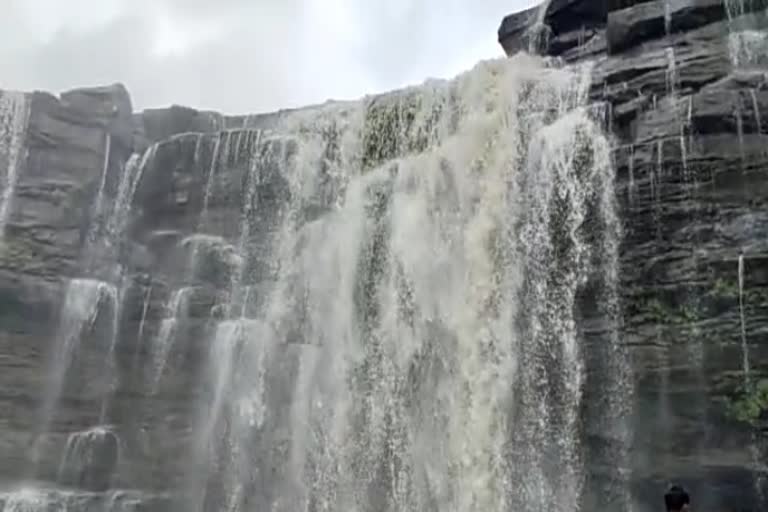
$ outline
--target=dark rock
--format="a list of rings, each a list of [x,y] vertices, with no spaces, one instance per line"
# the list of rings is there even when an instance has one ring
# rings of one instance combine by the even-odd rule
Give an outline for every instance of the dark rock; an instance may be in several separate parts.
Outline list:
[[[96,492],[102,492],[110,489],[116,467],[119,461],[120,441],[115,433],[106,429],[97,429],[75,434],[70,438],[67,447],[67,452],[64,457],[61,470],[60,483]]]
[[[297,153],[296,140],[271,134],[287,112],[234,117],[176,106],[133,114],[125,87],[116,85],[69,91],[57,97],[41,92],[31,94],[25,159],[0,257],[0,483],[16,484],[22,474],[76,488],[68,497],[51,498],[86,511],[106,506],[101,492],[114,487],[143,489],[132,508],[163,511],[170,505],[156,493],[185,488],[193,434],[190,422],[201,421],[199,404],[211,402],[210,381],[227,372],[226,357],[258,356],[242,351],[263,349],[268,367],[265,425],[241,432],[269,475],[260,475],[246,491],[269,506],[290,439],[290,409],[298,365],[316,349],[303,325],[287,317],[267,326],[251,320],[274,286],[274,251],[285,204],[291,202],[300,226],[333,212],[346,183],[334,175],[332,149],[315,169],[300,168],[313,197],[291,197]],[[633,394],[625,390],[635,432],[626,468],[616,467],[623,440],[604,412],[609,381],[603,358],[609,326],[592,289],[583,292],[579,303],[586,361],[585,402],[581,423],[587,464],[585,510],[608,508],[618,473],[625,469],[640,510],[654,509],[666,481],[677,478],[693,490],[698,508],[738,504],[758,510],[763,472],[755,466],[754,455],[768,452],[766,431],[737,422],[724,405],[743,395],[742,343],[747,344],[755,378],[767,377],[768,345],[768,178],[768,86],[765,56],[742,49],[741,62],[734,58],[734,30],[753,38],[767,25],[762,0],[729,17],[720,0],[555,0],[505,18],[497,36],[508,55],[531,48],[566,62],[594,59],[591,94],[614,137],[613,153],[623,224],[621,263],[622,340],[629,349]],[[78,351],[61,389],[61,405],[52,416],[37,468],[30,468],[30,433],[38,430],[46,361],[63,340],[57,334],[67,281],[78,276],[99,277],[114,294],[99,300],[77,337]],[[402,148],[389,135],[412,129],[408,114],[413,98],[403,92],[366,99],[367,123],[360,172],[368,171],[393,158],[424,149],[427,139]],[[133,152],[146,155],[120,236],[109,240],[109,223]],[[225,450],[210,472],[208,500],[223,499],[228,470],[243,471],[238,455]],[[241,336],[270,341],[276,331],[286,343],[278,348],[219,339],[217,325],[243,321]],[[99,434],[62,470],[62,457],[74,431]],[[100,267],[92,265],[93,226],[101,228],[94,238],[108,239]],[[306,315],[304,282],[290,283],[297,303],[284,305]],[[311,127],[332,139],[335,127]],[[739,296],[739,256],[746,278]],[[243,378],[255,378],[260,369],[248,367]],[[428,338],[448,339],[437,326]]]
[[[505,17],[498,31],[498,40],[508,55],[523,51],[534,51],[559,56],[579,47],[592,46],[600,46],[599,40],[603,34],[607,19],[607,9],[605,0],[597,0],[593,2],[585,2],[581,0],[552,0],[545,5],[539,6]],[[543,13],[542,8],[547,9]]]
[[[527,10],[506,16],[503,20],[498,31],[498,40],[508,55],[512,55],[520,51],[525,51],[529,49],[531,44],[530,37],[530,28],[534,25],[539,13],[540,8],[537,6]]]
[[[210,133],[225,129],[223,116],[217,113],[200,111],[187,107],[174,105],[168,108],[144,110],[139,116],[142,124],[144,136],[152,143],[168,139],[177,134],[190,133]]]
[[[756,375],[762,375],[768,355],[768,291],[765,283],[768,248],[761,234],[766,228],[765,202],[768,186],[764,171],[768,167],[765,70],[768,65],[758,49],[766,26],[763,2],[733,2],[730,14],[720,0],[609,0],[607,7],[605,54],[597,53],[591,98],[609,103],[609,125],[618,142],[614,152],[624,225],[621,259],[621,288],[625,325],[622,336],[631,350],[636,398],[631,468],[634,493],[642,510],[653,510],[668,481],[678,479],[692,490],[697,508],[723,508],[739,502],[746,510],[764,509],[765,475],[755,467],[754,454],[764,458],[767,436],[729,419],[724,403],[734,400],[741,384],[742,347],[737,273],[739,254],[743,253],[749,290],[744,292],[745,339]],[[614,469],[600,453],[612,454],[612,441],[599,431],[599,412],[585,415],[590,459],[588,503],[593,509],[610,507],[604,491],[612,486]],[[572,61],[595,56],[586,43],[566,50],[554,44],[561,35],[551,36],[546,53]],[[588,370],[587,404],[594,404],[602,386],[600,373]],[[599,342],[600,321],[587,319],[590,347]],[[501,41],[510,54],[518,50],[508,41]]]

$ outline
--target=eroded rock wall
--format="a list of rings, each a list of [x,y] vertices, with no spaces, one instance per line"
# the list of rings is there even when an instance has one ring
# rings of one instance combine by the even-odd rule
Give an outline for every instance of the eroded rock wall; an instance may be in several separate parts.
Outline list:
[[[670,481],[682,481],[693,489],[697,507],[742,507],[756,510],[767,489],[763,474],[765,439],[759,429],[734,420],[729,407],[743,395],[746,360],[752,385],[766,375],[768,350],[768,218],[766,206],[768,178],[766,109],[768,105],[765,48],[767,22],[764,3],[711,0],[672,1],[607,1],[600,16],[597,2],[551,2],[545,11],[510,15],[501,25],[498,39],[510,55],[543,29],[535,27],[538,19],[546,26],[544,41],[538,41],[541,52],[569,62],[594,58],[592,99],[607,104],[607,122],[614,135],[614,151],[624,229],[621,268],[624,319],[623,340],[632,347],[636,400],[633,474],[639,494],[652,501]],[[581,3],[597,10],[592,17],[581,17]],[[565,45],[577,29],[580,46]],[[739,291],[739,261],[741,257],[743,283]],[[569,21],[580,20],[575,28]]]

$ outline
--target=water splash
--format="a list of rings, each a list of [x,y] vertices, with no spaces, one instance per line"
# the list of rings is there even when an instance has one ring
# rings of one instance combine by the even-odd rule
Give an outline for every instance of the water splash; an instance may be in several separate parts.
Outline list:
[[[100,426],[88,430],[71,434],[68,439],[58,472],[58,483],[65,485],[73,485],[90,489],[105,489],[109,487],[115,469],[119,463],[120,451],[120,443],[117,435],[108,428]]]
[[[69,512],[67,496],[63,493],[51,492],[29,487],[18,490],[0,494],[0,512]]]
[[[225,509],[236,511],[243,496],[243,485],[238,477],[251,472],[252,460],[247,457],[248,451],[242,448],[249,444],[251,431],[261,429],[267,413],[265,379],[271,347],[268,343],[270,338],[264,335],[267,327],[261,322],[244,318],[219,322],[211,341],[208,372],[208,399],[201,409],[194,440],[196,469],[191,475],[192,506],[195,510],[204,509],[207,477],[217,476],[231,484],[221,506]]]
[[[2,175],[2,192],[0,196],[0,241],[3,237],[11,208],[20,169],[24,164],[26,157],[25,141],[30,112],[28,96],[20,92],[4,91],[0,93],[0,169],[4,169],[4,175]]]
[[[132,491],[115,491],[107,494],[70,491],[54,488],[28,487],[21,488],[0,493],[0,512],[78,512],[86,510],[91,511],[114,512],[133,512],[147,506],[144,502],[148,496]]]

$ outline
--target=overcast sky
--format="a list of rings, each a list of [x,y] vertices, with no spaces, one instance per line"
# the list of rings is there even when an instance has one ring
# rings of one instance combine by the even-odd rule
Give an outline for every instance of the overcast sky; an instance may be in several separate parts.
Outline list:
[[[234,113],[266,111],[335,99],[347,99],[422,81],[428,77],[450,77],[484,59],[502,55],[495,34],[503,15],[536,4],[536,0],[4,0],[0,16],[0,88],[59,91],[78,86],[123,82],[130,90],[136,110],[175,103]]]

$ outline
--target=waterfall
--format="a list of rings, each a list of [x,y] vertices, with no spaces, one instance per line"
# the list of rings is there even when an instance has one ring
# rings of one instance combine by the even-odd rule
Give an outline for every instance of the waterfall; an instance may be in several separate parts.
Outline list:
[[[745,172],[746,168],[744,131],[743,120],[741,109],[741,105],[737,104],[734,111],[734,115],[736,123],[736,127],[737,137],[739,149],[739,159],[742,172]]]
[[[216,173],[220,157],[220,150],[222,138],[225,134],[227,137],[227,141],[229,141],[229,132],[219,132],[216,138],[214,148],[211,159],[204,195],[203,209],[201,213],[201,223],[204,223],[207,217],[209,203],[212,190],[212,186],[215,180]]]
[[[758,66],[765,63],[764,59],[768,48],[768,38],[764,30],[747,27],[746,16],[755,7],[750,0],[723,0],[728,22],[728,43],[729,55],[732,65],[738,67]]]
[[[678,110],[678,122],[680,129],[679,139],[680,157],[682,162],[684,179],[689,182],[693,180],[695,185],[696,178],[690,172],[688,162],[688,147],[692,147],[692,133],[693,127],[692,123],[693,97],[689,95],[685,100],[676,106]]]
[[[541,2],[537,9],[535,18],[533,23],[528,30],[528,52],[532,55],[540,54],[544,53],[549,42],[549,38],[551,35],[551,29],[545,22],[551,0],[546,0]]]
[[[59,468],[58,481],[62,484],[78,485],[93,488],[108,488],[112,478],[114,469],[119,462],[119,442],[115,433],[108,429],[100,426],[81,432],[74,433],[69,436]]]
[[[122,169],[116,197],[110,202],[107,196],[107,183],[110,170],[111,137],[106,133],[100,183],[93,202],[91,221],[84,249],[84,264],[88,277],[72,279],[68,281],[61,311],[59,325],[54,334],[52,355],[46,386],[43,392],[40,419],[36,428],[31,459],[35,467],[39,462],[41,445],[39,440],[49,432],[73,362],[80,352],[82,339],[90,333],[104,308],[109,308],[110,314],[108,334],[100,337],[105,345],[99,352],[104,358],[103,373],[99,380],[89,384],[100,386],[99,424],[106,421],[111,398],[117,386],[116,351],[119,331],[121,301],[125,280],[119,274],[119,242],[127,225],[133,197],[144,170],[154,156],[156,147],[151,147],[143,155],[133,154]],[[90,277],[99,268],[107,270],[107,280],[101,280]]]
[[[111,137],[107,133],[105,141],[103,168],[99,187],[96,194],[92,208],[91,220],[85,250],[86,269],[91,272],[106,268],[109,280],[118,280],[120,269],[116,265],[119,255],[119,243],[128,223],[133,198],[144,171],[151,164],[157,149],[157,145],[153,145],[142,154],[132,154],[121,170],[116,195],[112,201],[107,196],[107,185],[110,168]]]
[[[133,198],[144,171],[153,159],[157,150],[158,145],[153,145],[141,155],[134,153],[128,160],[123,169],[112,211],[107,224],[107,236],[113,245],[123,233],[126,227],[129,217]]]
[[[756,132],[758,135],[762,135],[762,125],[760,109],[755,89],[750,89],[750,95],[752,106],[754,116],[756,125]]]
[[[55,335],[53,351],[48,372],[48,379],[42,399],[42,407],[36,433],[36,438],[47,433],[52,423],[58,402],[63,392],[66,377],[70,369],[74,357],[77,353],[83,336],[93,327],[103,307],[110,306],[114,312],[119,306],[117,287],[104,282],[88,279],[74,279],[68,282],[60,323]],[[38,439],[35,439],[34,452],[32,462],[37,464],[40,453],[37,453]],[[116,336],[116,322],[112,322],[112,330],[110,340]]]
[[[151,380],[153,393],[157,393],[159,385],[175,340],[177,325],[180,317],[182,318],[187,315],[188,301],[188,297],[194,288],[184,287],[176,290],[172,293],[168,302],[167,310],[170,314],[164,318],[161,322],[157,337],[152,346],[152,355],[153,363],[151,368],[152,372]]]
[[[742,370],[745,390],[749,390],[750,384],[750,365],[749,350],[747,341],[745,316],[744,307],[744,256],[742,252],[738,259],[738,277],[739,307],[740,329],[740,334],[742,354]]]
[[[24,487],[6,492],[0,492],[0,512],[76,512],[84,510],[96,510],[104,512],[130,512],[140,508],[140,503],[135,492],[115,491],[104,497],[94,494],[83,494],[59,489],[51,490],[45,490],[29,487]]]
[[[111,140],[111,135],[106,132],[102,160],[102,170],[99,183],[94,202],[91,208],[91,221],[89,230],[86,241],[88,245],[89,252],[95,252],[90,248],[95,245],[101,237],[101,230],[103,229],[105,212],[105,198],[109,172],[110,168]]]
[[[439,81],[354,104],[341,103],[288,117],[278,130],[296,141],[296,152],[280,154],[279,170],[291,187],[272,246],[275,277],[253,319],[243,307],[233,307],[211,336],[209,399],[203,402],[195,436],[199,463],[190,468],[191,503],[194,508],[238,510],[259,509],[282,511],[307,510],[577,510],[587,484],[581,413],[587,367],[583,338],[576,325],[580,294],[590,282],[599,292],[599,313],[607,326],[598,356],[605,418],[597,426],[612,450],[607,456],[619,468],[605,493],[627,505],[626,455],[631,433],[627,421],[631,398],[625,354],[618,337],[618,228],[609,142],[587,103],[591,67],[547,68],[524,54],[514,59],[485,62],[453,81]],[[242,260],[250,257],[243,237],[236,250]],[[263,164],[252,161],[250,184]],[[318,201],[324,207],[320,216],[308,214]],[[249,222],[241,222],[239,235],[248,238]]]
[[[25,140],[30,110],[28,96],[22,93],[8,91],[0,93],[0,176],[2,187],[0,195],[0,240],[2,240],[11,210],[11,206],[17,183],[19,170],[25,163],[26,156]]]
[[[522,54],[512,58],[484,62],[453,80],[435,80],[396,92],[283,113],[266,129],[226,129],[177,145],[199,198],[200,218],[180,220],[184,230],[167,256],[187,255],[186,266],[143,277],[128,319],[138,321],[137,343],[152,333],[146,365],[139,350],[134,357],[149,415],[123,425],[107,406],[120,405],[115,378],[106,383],[87,379],[102,405],[97,424],[52,428],[68,383],[78,379],[79,356],[94,345],[108,357],[103,372],[116,372],[117,332],[125,289],[135,280],[123,275],[121,245],[133,219],[133,198],[145,174],[168,172],[165,148],[155,145],[121,163],[116,140],[105,137],[103,170],[92,206],[94,213],[84,254],[84,277],[68,281],[37,433],[66,434],[56,484],[78,489],[67,496],[47,491],[0,493],[0,512],[23,512],[55,507],[62,510],[129,510],[139,505],[122,494],[104,492],[136,469],[146,455],[135,428],[184,433],[174,440],[170,473],[185,509],[205,511],[466,511],[591,510],[590,499],[629,511],[628,451],[631,444],[632,377],[620,333],[618,258],[621,237],[611,152],[603,108],[589,104],[592,64],[566,67]],[[177,397],[159,391],[182,350],[199,382],[182,407],[166,409]],[[157,290],[168,290],[164,312],[155,324]],[[193,317],[206,326],[194,334],[180,324]],[[634,148],[630,148],[631,197],[634,193]],[[611,473],[593,478],[594,467],[612,467]],[[34,461],[48,454],[36,443]],[[538,12],[542,27],[547,5]]]
[[[667,93],[671,99],[671,104],[675,106],[675,102],[677,95],[678,77],[675,51],[674,47],[670,46],[665,48],[665,53],[667,61],[666,82]]]

